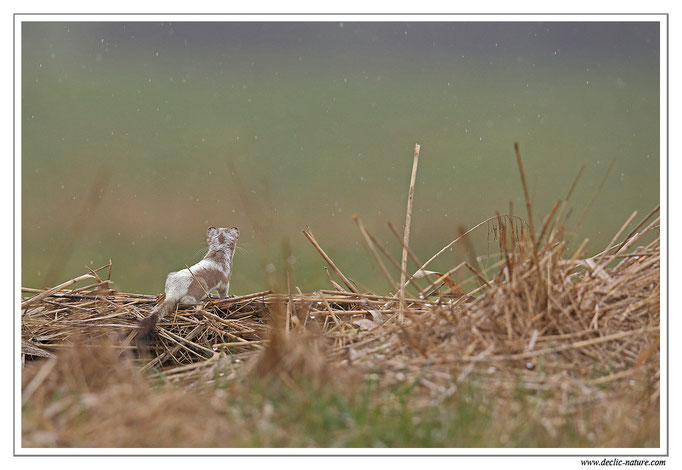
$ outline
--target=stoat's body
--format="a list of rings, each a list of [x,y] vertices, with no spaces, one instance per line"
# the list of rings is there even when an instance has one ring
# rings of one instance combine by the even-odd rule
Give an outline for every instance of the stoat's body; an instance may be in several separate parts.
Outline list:
[[[218,291],[220,298],[227,297],[229,288],[234,252],[239,236],[238,228],[221,228],[209,227],[206,234],[209,247],[209,251],[203,259],[188,269],[170,273],[167,278],[165,286],[165,300],[153,309],[152,313],[141,321],[138,337],[144,337],[154,329],[158,321],[170,312],[174,310],[179,303],[188,304],[198,303],[203,299],[214,289]]]

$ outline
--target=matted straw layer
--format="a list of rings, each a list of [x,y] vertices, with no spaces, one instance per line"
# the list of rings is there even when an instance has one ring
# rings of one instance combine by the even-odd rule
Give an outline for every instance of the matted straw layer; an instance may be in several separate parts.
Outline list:
[[[205,373],[228,361],[232,373],[269,341],[268,324],[283,330],[285,339],[313,326],[327,341],[328,362],[365,371],[391,383],[414,380],[435,392],[446,393],[469,376],[488,382],[500,379],[509,372],[522,376],[529,387],[562,387],[566,391],[566,380],[555,380],[554,374],[570,378],[571,390],[631,379],[642,367],[658,369],[658,346],[660,315],[660,254],[658,238],[633,250],[627,249],[657,227],[657,218],[641,232],[633,232],[595,257],[580,260],[576,253],[568,259],[561,257],[566,246],[553,233],[535,255],[528,253],[533,248],[499,219],[496,231],[501,246],[503,265],[494,279],[489,279],[476,300],[447,296],[405,300],[405,319],[399,320],[400,297],[327,290],[306,294],[277,294],[263,292],[221,300],[210,300],[198,306],[183,305],[159,324],[157,336],[149,344],[150,357],[138,360],[143,371],[163,371],[170,381],[202,381],[210,383],[214,376]],[[160,296],[119,293],[98,276],[108,265],[76,279],[93,281],[88,285],[70,291],[65,288],[42,291],[24,289],[35,295],[22,301],[22,357],[48,357],[69,346],[73,338],[114,338],[122,350],[134,350],[133,336],[139,321],[158,303]],[[513,238],[514,251],[504,245]],[[269,321],[278,314],[283,321]]]

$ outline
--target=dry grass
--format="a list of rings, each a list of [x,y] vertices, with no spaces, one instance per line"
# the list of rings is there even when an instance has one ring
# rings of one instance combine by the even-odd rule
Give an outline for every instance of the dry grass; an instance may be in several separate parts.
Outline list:
[[[159,300],[156,296],[119,293],[101,275],[110,264],[47,291],[28,289],[22,307],[23,446],[157,446],[302,445],[278,429],[267,401],[249,401],[254,391],[281,386],[301,399],[312,383],[314,397],[331,388],[350,398],[368,382],[374,383],[373,402],[380,407],[391,407],[397,390],[409,389],[404,405],[414,412],[467,402],[467,390],[474,390],[487,401],[486,412],[492,428],[472,445],[525,445],[514,438],[521,428],[537,427],[549,437],[537,445],[659,446],[660,322],[660,255],[657,208],[634,225],[634,213],[599,255],[584,257],[585,242],[571,254],[563,237],[567,199],[557,202],[536,233],[527,192],[528,225],[512,215],[499,215],[488,222],[498,249],[496,272],[489,278],[471,263],[463,263],[444,274],[425,271],[437,254],[410,276],[404,270],[408,247],[403,246],[403,267],[382,252],[405,282],[397,283],[373,246],[380,246],[357,219],[370,253],[395,291],[393,295],[363,294],[326,254],[309,229],[305,234],[346,288],[331,279],[333,290],[292,294],[264,292],[223,300],[212,299],[199,306],[181,306],[160,325],[145,357],[131,344],[137,324]],[[479,287],[464,295],[450,275],[466,266]],[[404,290],[408,286],[425,298],[410,298]],[[84,281],[91,283],[75,289],[66,289]],[[416,287],[426,276],[430,285]],[[321,445],[315,439],[303,445]],[[523,181],[523,168],[517,151]]]

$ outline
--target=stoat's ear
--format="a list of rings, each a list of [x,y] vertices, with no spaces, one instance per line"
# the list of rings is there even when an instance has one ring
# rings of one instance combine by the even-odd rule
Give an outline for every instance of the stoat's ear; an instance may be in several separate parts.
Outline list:
[[[210,239],[213,233],[217,230],[214,226],[209,226],[206,233],[207,239]]]

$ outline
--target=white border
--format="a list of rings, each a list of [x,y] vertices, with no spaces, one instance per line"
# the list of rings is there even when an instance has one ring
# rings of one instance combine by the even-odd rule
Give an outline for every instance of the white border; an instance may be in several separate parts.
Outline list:
[[[93,14],[18,14],[14,17],[18,21],[34,21],[57,22],[65,21],[86,22],[221,22],[233,21],[238,22],[346,22],[350,21],[361,22],[430,22],[438,21],[451,22],[459,21],[466,22],[624,22],[666,21],[665,14],[625,14],[621,16],[602,14],[480,14],[363,14],[291,14],[287,13],[277,14],[163,14],[113,14],[109,15]]]
[[[668,145],[668,131],[669,127],[668,114],[669,107],[668,86],[668,32],[668,21],[662,21],[660,25],[660,49],[661,53],[660,64],[660,137],[661,141],[659,154],[660,170],[660,213],[661,217],[660,232],[661,259],[660,268],[661,301],[660,332],[661,370],[659,383],[660,391],[660,427],[661,431],[660,440],[661,448],[669,453],[668,443],[669,439],[668,433],[670,412],[668,408],[669,359],[668,329],[669,323],[670,307],[667,301],[669,292],[668,265],[668,230],[669,226],[668,213],[668,177],[667,164],[670,157]]]
[[[15,426],[14,437],[14,449],[16,455],[21,447],[21,369],[21,278],[21,258],[22,248],[21,225],[21,196],[22,192],[21,169],[21,89],[21,22],[15,17],[14,28],[14,133],[13,137],[14,143],[14,220],[14,289],[13,296],[15,309],[13,318],[14,346],[13,364],[14,368],[14,422]]]
[[[25,21],[59,22],[64,21],[86,22],[95,21],[146,21],[197,21],[285,22],[289,21],[360,22],[372,21],[403,22],[457,21],[476,22],[540,22],[576,21],[583,22],[658,21],[661,26],[661,86],[661,181],[661,242],[664,255],[661,262],[661,295],[663,311],[661,326],[662,371],[667,371],[667,305],[667,228],[667,177],[666,162],[668,157],[667,134],[668,87],[667,50],[668,25],[666,16],[661,14],[631,15],[538,15],[532,14],[510,15],[395,15],[391,14],[367,15],[321,15],[317,14],[291,15],[157,15],[101,15],[97,14],[77,15],[28,15],[18,14],[14,17],[15,33],[15,107],[14,111],[15,133],[15,181],[16,185],[15,224],[15,323],[14,334],[15,346],[14,357],[15,373],[14,382],[15,402],[14,451],[17,455],[255,455],[459,455],[479,458],[485,456],[572,456],[599,459],[610,456],[630,456],[623,459],[639,456],[660,456],[668,452],[667,373],[661,373],[661,447],[652,449],[628,448],[567,449],[563,448],[541,449],[438,449],[292,449],[288,448],[262,449],[102,449],[75,448],[67,449],[27,449],[21,447],[21,401],[20,356],[21,334],[20,330],[21,228],[21,23]],[[556,458],[550,464],[556,466]],[[493,462],[503,463],[493,458]]]

